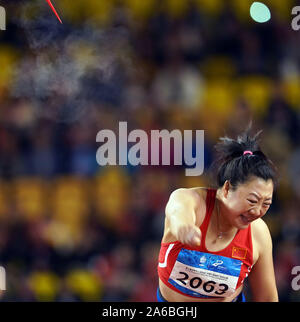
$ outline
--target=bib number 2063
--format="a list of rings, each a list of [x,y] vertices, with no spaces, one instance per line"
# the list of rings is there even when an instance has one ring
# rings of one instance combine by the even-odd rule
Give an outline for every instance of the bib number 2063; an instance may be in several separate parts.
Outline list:
[[[179,278],[175,278],[185,286],[189,286],[193,289],[199,289],[202,285],[203,290],[207,293],[211,293],[213,292],[218,295],[221,295],[225,293],[229,289],[228,285],[223,283],[219,284],[218,284],[214,281],[208,281],[202,284],[203,280],[199,277],[194,277],[190,279],[189,280],[189,275],[185,272],[179,272],[182,276]],[[218,285],[218,289],[219,290],[215,291],[215,286]]]

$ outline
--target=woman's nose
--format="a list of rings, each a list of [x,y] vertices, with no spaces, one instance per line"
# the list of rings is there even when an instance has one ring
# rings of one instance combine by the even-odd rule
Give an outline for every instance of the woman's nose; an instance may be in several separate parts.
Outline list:
[[[255,217],[260,217],[261,215],[261,207],[257,206],[255,207],[250,210],[250,214]]]

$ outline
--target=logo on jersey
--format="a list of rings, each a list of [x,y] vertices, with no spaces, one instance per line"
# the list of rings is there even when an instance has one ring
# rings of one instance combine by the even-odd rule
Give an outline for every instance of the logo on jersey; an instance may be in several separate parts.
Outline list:
[[[243,259],[247,258],[246,257],[247,251],[247,249],[237,247],[233,247],[232,250],[232,258]]]
[[[217,260],[216,262],[212,264],[215,268],[216,267],[219,266],[223,264],[223,261],[221,260]]]
[[[206,261],[207,260],[205,256],[204,255],[200,258],[200,266],[203,266],[201,264],[204,264]]]

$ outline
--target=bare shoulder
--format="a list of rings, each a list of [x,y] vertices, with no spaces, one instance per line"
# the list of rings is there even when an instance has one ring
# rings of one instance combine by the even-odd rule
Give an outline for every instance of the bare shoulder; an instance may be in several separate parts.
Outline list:
[[[253,247],[254,245],[256,249],[258,253],[258,254],[265,250],[265,249],[269,249],[272,248],[272,242],[271,235],[269,229],[267,225],[263,219],[260,218],[256,220],[251,224],[253,241]]]
[[[264,220],[261,218],[258,219],[254,221],[253,222],[251,226],[253,230],[254,236],[257,239],[261,239],[262,241],[269,236],[270,236],[270,232],[268,227]]]
[[[202,199],[203,191],[205,189],[198,187],[196,188],[179,188],[175,190],[171,193],[170,197],[174,197],[182,199],[188,198],[192,198],[195,200],[200,201],[201,197]]]

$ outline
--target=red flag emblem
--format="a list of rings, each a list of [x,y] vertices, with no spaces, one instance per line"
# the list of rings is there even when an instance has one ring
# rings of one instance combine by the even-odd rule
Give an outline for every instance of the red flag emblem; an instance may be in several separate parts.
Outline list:
[[[246,258],[247,250],[247,249],[237,247],[233,247],[232,250],[232,257],[235,258],[240,259],[244,259]]]

